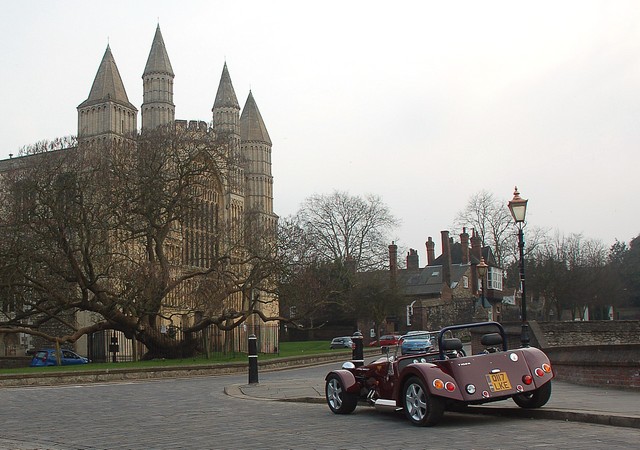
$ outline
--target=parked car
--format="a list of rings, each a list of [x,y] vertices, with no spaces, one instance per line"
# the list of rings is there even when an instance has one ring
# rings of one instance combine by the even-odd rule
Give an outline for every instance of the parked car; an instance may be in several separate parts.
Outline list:
[[[422,331],[412,331],[401,337],[401,354],[404,355],[424,353],[432,350],[436,350],[438,332]]]
[[[354,344],[351,337],[347,336],[345,337],[337,337],[332,340],[330,344],[330,349],[334,349],[347,348],[352,349],[354,346]]]
[[[551,395],[551,381],[554,376],[549,358],[539,349],[530,346],[508,350],[504,328],[498,322],[483,322],[446,327],[437,333],[437,350],[433,349],[425,353],[413,355],[399,355],[390,351],[367,365],[357,367],[352,361],[345,362],[341,369],[330,371],[326,377],[325,392],[327,404],[334,414],[348,414],[353,412],[359,402],[373,406],[377,409],[402,410],[407,418],[416,426],[431,426],[439,422],[446,410],[457,410],[466,406],[511,399],[521,408],[539,408],[547,403]],[[498,330],[483,335],[481,341],[485,349],[477,355],[458,356],[463,344],[459,338],[449,337],[453,331],[483,326],[487,331]]]
[[[33,357],[30,364],[31,367],[53,366],[57,365],[56,349],[43,349],[37,351]],[[71,365],[86,364],[91,361],[87,358],[83,357],[72,351],[63,349],[61,351],[61,361],[62,365]]]
[[[369,344],[369,345],[373,347],[377,346],[382,347],[396,346],[399,342],[401,337],[400,335],[382,335],[379,340],[373,341]]]

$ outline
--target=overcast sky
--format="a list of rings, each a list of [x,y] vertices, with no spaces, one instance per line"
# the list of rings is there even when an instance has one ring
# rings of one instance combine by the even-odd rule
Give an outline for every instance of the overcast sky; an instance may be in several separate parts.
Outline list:
[[[636,1],[338,1],[57,1],[5,1],[0,19],[0,137],[0,158],[8,158],[26,144],[77,133],[77,106],[87,97],[107,43],[111,48],[131,102],[139,108],[142,102],[142,74],[158,21],[175,74],[176,118],[211,121],[211,109],[225,60],[242,107],[251,88],[273,142],[274,211],[282,217],[295,213],[303,200],[314,193],[328,194],[337,189],[357,195],[378,194],[402,222],[396,236],[401,246],[419,250],[421,265],[426,261],[424,243],[429,235],[439,244],[440,230],[450,229],[455,216],[474,193],[485,190],[508,202],[516,184],[529,203],[528,224],[567,234],[576,233],[611,245],[616,239],[627,242],[640,233],[639,180],[640,152],[640,2]]]

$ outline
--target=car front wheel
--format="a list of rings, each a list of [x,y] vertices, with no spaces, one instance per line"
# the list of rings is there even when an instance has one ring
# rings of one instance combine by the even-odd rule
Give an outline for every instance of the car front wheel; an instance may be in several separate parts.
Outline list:
[[[329,376],[326,382],[325,392],[327,403],[332,412],[336,414],[349,414],[355,410],[357,403],[357,395],[350,393],[348,393],[342,381],[339,376],[333,374]]]
[[[514,395],[513,399],[516,404],[522,408],[532,409],[533,408],[539,408],[546,404],[550,398],[551,394],[551,382],[546,383],[537,389],[532,391],[520,394]]]
[[[430,395],[426,389],[422,380],[417,377],[412,377],[405,383],[403,391],[404,403],[403,407],[406,417],[414,424],[420,426],[428,426],[435,425],[442,418],[444,411],[444,402],[441,398]]]

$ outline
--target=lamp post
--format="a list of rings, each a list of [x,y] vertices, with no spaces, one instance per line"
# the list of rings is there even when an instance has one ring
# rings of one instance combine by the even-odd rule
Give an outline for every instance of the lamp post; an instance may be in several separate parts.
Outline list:
[[[521,302],[521,320],[522,324],[521,337],[521,342],[523,347],[529,347],[529,328],[527,320],[526,289],[525,291],[525,272],[524,249],[524,241],[523,228],[525,225],[526,209],[528,200],[521,198],[516,185],[514,192],[514,197],[508,204],[512,216],[518,229],[519,265],[519,271],[522,297]]]
[[[488,266],[485,262],[484,258],[482,256],[480,262],[476,267],[477,273],[481,281],[481,293],[482,305],[484,308],[485,290],[485,278],[487,271]],[[494,317],[493,307],[492,306],[491,315],[492,321]]]

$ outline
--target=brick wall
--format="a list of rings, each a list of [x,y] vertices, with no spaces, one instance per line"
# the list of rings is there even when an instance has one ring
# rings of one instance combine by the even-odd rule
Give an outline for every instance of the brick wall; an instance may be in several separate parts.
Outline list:
[[[611,344],[609,345],[598,345],[548,348],[544,350],[551,360],[554,373],[557,379],[587,386],[605,386],[617,388],[640,390],[640,344],[617,345]]]

